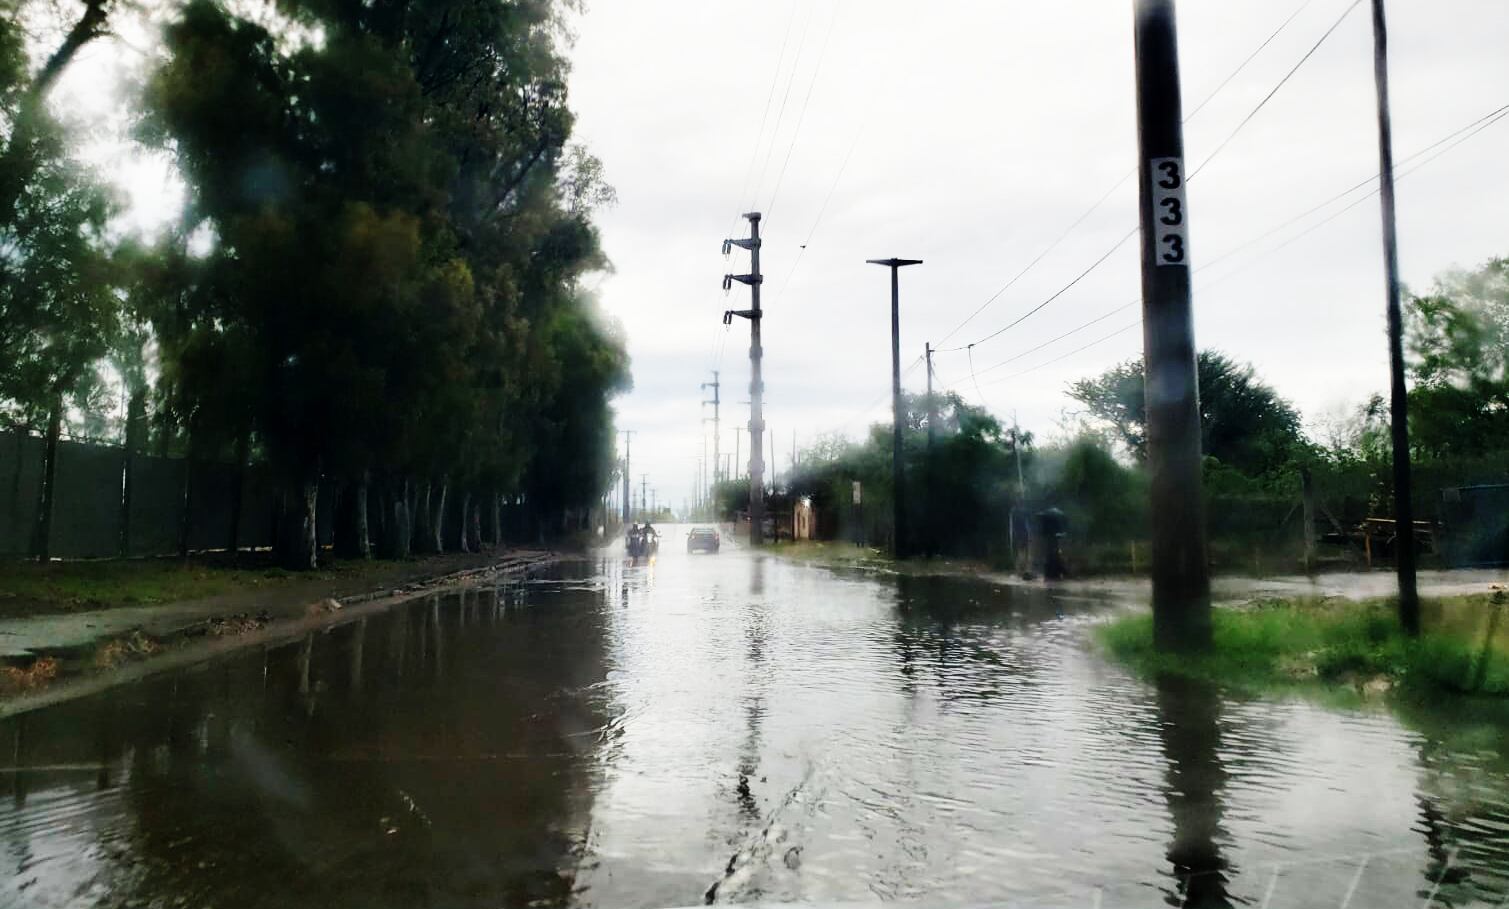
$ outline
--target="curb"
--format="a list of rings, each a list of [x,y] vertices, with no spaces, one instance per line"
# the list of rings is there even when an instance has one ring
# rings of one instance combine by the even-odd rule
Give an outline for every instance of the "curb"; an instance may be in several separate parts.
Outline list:
[[[483,581],[504,577],[525,576],[535,570],[562,561],[562,553],[540,552],[504,559],[491,565],[460,570],[418,581],[412,581],[399,588],[367,592],[333,600],[338,608],[327,610],[319,608],[333,598],[320,599],[306,604],[304,616],[275,620],[257,631],[196,641],[149,658],[114,669],[89,672],[55,682],[44,689],[0,700],[0,720],[87,696],[165,672],[206,662],[244,648],[279,644],[318,632],[323,632],[433,594],[466,588]],[[169,633],[177,636],[201,623],[195,622]]]

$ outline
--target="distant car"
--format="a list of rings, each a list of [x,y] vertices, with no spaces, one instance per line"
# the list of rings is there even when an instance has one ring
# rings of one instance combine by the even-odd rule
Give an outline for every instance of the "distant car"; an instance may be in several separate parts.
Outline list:
[[[699,527],[693,529],[688,533],[687,542],[687,553],[693,553],[699,551],[718,553],[720,546],[720,535],[716,529],[709,527]]]

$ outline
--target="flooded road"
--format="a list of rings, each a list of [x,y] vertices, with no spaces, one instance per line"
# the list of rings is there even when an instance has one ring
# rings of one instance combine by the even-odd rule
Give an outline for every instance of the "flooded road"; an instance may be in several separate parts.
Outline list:
[[[293,643],[262,649],[0,722],[0,906],[412,907],[535,906],[665,907],[717,902],[869,902],[907,899],[942,905],[1392,907],[1499,905],[1509,894],[1509,727],[1415,710],[1407,722],[1388,712],[1335,711],[1311,704],[1230,697],[1197,685],[1141,682],[1096,654],[1087,630],[1113,608],[1095,598],[964,582],[837,573],[727,548],[718,556],[686,556],[681,534],[668,528],[655,565],[588,559],[497,588],[424,600]]]

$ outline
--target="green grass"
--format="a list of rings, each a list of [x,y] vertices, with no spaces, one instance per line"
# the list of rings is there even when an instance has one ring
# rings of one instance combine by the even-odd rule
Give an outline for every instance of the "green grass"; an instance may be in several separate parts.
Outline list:
[[[1495,617],[1509,606],[1501,592],[1431,601],[1425,611],[1426,629],[1419,639],[1409,639],[1399,630],[1392,603],[1331,600],[1264,600],[1241,608],[1217,609],[1213,618],[1214,647],[1210,655],[1174,658],[1154,651],[1151,615],[1138,614],[1120,618],[1098,628],[1099,640],[1111,654],[1144,674],[1174,673],[1249,689],[1294,688],[1356,688],[1381,679],[1397,690],[1509,696],[1509,616]]]
[[[340,562],[312,573],[297,573],[274,567],[233,567],[191,560],[149,559],[139,560],[63,561],[40,563],[28,561],[0,561],[0,614],[15,615],[168,603],[252,590],[276,591],[297,582],[339,579],[380,581],[400,570],[395,563],[367,562]]]

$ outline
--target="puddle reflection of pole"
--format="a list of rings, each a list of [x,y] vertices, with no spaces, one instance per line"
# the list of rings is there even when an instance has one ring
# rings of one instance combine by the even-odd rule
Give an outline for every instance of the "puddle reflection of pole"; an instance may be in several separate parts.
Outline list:
[[[1167,854],[1175,880],[1173,892],[1166,892],[1166,903],[1186,909],[1229,909],[1232,905],[1227,890],[1229,867],[1218,843],[1226,837],[1222,824],[1223,807],[1221,797],[1227,778],[1220,761],[1219,693],[1208,683],[1165,674],[1157,679],[1157,701],[1162,747],[1167,767],[1164,793],[1174,830]]]
[[[364,643],[367,627],[367,618],[363,617],[357,621],[354,628],[351,647],[350,670],[350,689],[353,694],[360,693],[362,686],[364,651]]]

